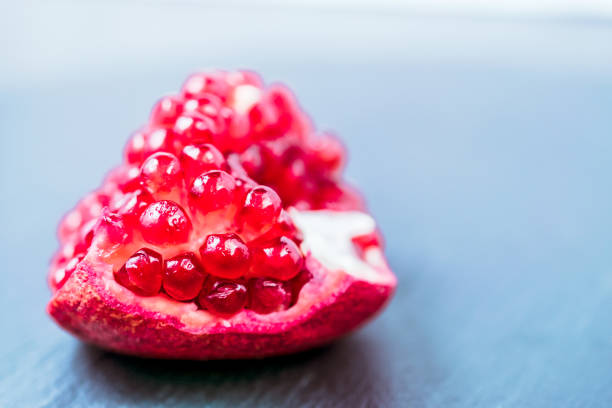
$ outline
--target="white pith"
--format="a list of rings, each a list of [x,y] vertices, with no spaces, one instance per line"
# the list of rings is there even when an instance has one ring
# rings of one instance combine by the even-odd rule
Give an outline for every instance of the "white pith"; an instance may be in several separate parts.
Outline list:
[[[364,261],[359,255],[352,241],[352,237],[374,233],[376,228],[376,224],[373,218],[366,213],[355,211],[332,211],[328,210],[308,211],[299,211],[292,208],[289,212],[296,226],[302,231],[304,238],[302,248],[305,253],[309,252],[327,269],[335,271],[340,270],[360,279],[370,281],[375,281],[379,273],[375,267],[379,265]],[[366,259],[374,261],[374,256],[366,254]]]

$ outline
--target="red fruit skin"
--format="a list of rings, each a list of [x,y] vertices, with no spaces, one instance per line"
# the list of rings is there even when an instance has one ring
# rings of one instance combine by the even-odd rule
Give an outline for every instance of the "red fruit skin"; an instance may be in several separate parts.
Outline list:
[[[363,280],[342,271],[332,271],[325,268],[312,257],[307,258],[307,267],[313,274],[313,278],[303,287],[297,304],[287,310],[260,316],[251,310],[243,310],[229,319],[213,319],[203,325],[188,325],[176,316],[149,310],[134,302],[122,300],[107,288],[103,275],[110,273],[102,262],[85,259],[62,287],[56,291],[47,308],[48,313],[64,328],[82,340],[100,347],[120,353],[154,358],[204,360],[215,359],[247,359],[289,354],[326,344],[364,324],[382,309],[393,294],[396,284],[396,279],[386,266],[380,266],[376,282]]]

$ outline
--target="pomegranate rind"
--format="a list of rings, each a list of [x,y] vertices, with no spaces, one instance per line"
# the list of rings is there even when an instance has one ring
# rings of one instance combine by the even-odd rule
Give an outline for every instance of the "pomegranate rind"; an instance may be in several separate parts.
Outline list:
[[[89,257],[82,261],[64,285],[56,291],[47,307],[48,312],[58,324],[85,342],[119,353],[153,358],[198,360],[259,358],[298,352],[326,344],[350,332],[365,323],[380,311],[392,296],[397,280],[384,263],[376,262],[377,277],[374,281],[354,277],[347,271],[327,269],[311,256],[307,256],[306,264],[313,277],[303,288],[296,304],[286,310],[265,315],[261,315],[249,310],[244,310],[228,319],[217,317],[205,311],[191,309],[186,313],[167,313],[147,307],[138,296],[130,293],[110,279],[103,263]],[[162,297],[163,309],[178,302]]]

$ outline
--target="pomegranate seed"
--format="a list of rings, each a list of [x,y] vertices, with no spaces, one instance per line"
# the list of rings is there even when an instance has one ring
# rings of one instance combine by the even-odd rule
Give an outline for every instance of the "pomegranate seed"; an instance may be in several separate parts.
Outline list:
[[[145,240],[151,244],[160,245],[168,245],[184,243],[188,241],[192,229],[192,225],[190,220],[183,209],[179,205],[172,201],[166,200],[161,200],[148,205],[141,215],[140,220],[141,232]]]
[[[209,93],[204,93],[196,99],[190,99],[185,102],[185,112],[196,112],[212,117],[212,118],[217,117],[221,108],[223,103],[221,99],[217,96],[213,94]]]
[[[183,110],[183,102],[178,96],[166,96],[158,101],[153,108],[150,117],[150,121],[152,124],[164,126],[173,126],[177,118]]]
[[[159,128],[148,131],[141,131],[134,134],[125,149],[125,155],[128,163],[135,164],[141,163],[150,155],[157,152],[167,152],[175,154],[177,151],[176,136],[171,129],[162,128]]]
[[[74,255],[83,254],[90,248],[94,235],[94,228],[97,222],[97,219],[91,219],[83,225],[80,229],[78,233],[79,239],[76,244],[74,250]]]
[[[228,279],[234,279],[244,276],[250,267],[250,254],[247,246],[237,234],[231,233],[225,234],[214,234],[208,235],[203,246],[200,249],[200,253],[205,270],[209,273],[215,276]]]
[[[64,242],[71,236],[76,232],[83,222],[83,218],[80,211],[76,210],[72,210],[63,218],[58,228],[57,234],[60,239],[60,242]]]
[[[236,187],[236,191],[235,195],[238,202],[243,202],[248,192],[257,185],[255,182],[246,176],[239,175],[241,176],[235,176]]]
[[[257,242],[264,242],[273,240],[285,236],[291,239],[299,245],[303,240],[303,236],[300,230],[297,229],[289,215],[285,210],[282,210],[278,218],[278,220],[269,231],[264,234],[256,239]]]
[[[299,248],[295,242],[289,238],[283,236],[276,240],[267,243],[254,249],[253,252],[253,263],[249,275],[255,277],[269,277],[280,280],[288,280],[297,275],[303,265],[303,257]]]
[[[122,192],[126,193],[134,191],[140,188],[140,177],[139,179],[140,172],[140,168],[135,166],[129,168],[126,172],[124,177],[121,181],[116,184]]]
[[[218,169],[225,165],[225,159],[219,150],[211,144],[200,144],[198,145],[188,145],[183,148],[180,157],[180,161],[186,178],[188,182],[192,182],[198,176],[207,171]]]
[[[180,163],[176,156],[172,154],[163,152],[158,152],[148,157],[141,166],[140,173],[140,182],[143,188],[158,198],[174,198],[174,193],[183,188],[183,181]]]
[[[196,112],[186,112],[178,118],[174,127],[174,131],[183,143],[208,143],[212,142],[215,135],[218,131],[214,119]]]
[[[225,99],[229,91],[229,86],[223,77],[223,73],[213,73],[211,74],[196,74],[189,77],[183,86],[182,93],[188,98],[196,98],[206,93],[211,93],[223,99]]]
[[[147,248],[142,248],[131,256],[120,270],[115,275],[115,279],[121,284],[132,290],[136,293],[143,296],[152,296],[160,292],[162,281],[162,258],[160,254]]]
[[[290,284],[270,279],[261,278],[259,279],[254,279],[249,282],[249,308],[258,313],[265,314],[285,310],[291,305],[292,296]]]
[[[155,201],[151,194],[143,190],[137,190],[126,195],[115,205],[116,213],[122,216],[125,224],[132,227],[136,226],[140,216],[146,207]]]
[[[202,288],[205,278],[203,270],[193,253],[185,253],[170,259],[166,260],[163,276],[163,288],[166,293],[173,298],[180,301],[185,301],[193,299],[199,294]]]
[[[106,211],[99,219],[95,228],[96,233],[100,232],[105,234],[107,244],[122,244],[128,241],[131,235],[124,224],[123,219],[120,215]]]
[[[293,108],[292,98],[287,91],[281,88],[271,88],[264,97],[251,108],[248,114],[254,132],[258,137],[266,139],[272,139],[277,138],[287,132],[291,126],[293,117],[292,112]]]
[[[234,281],[222,280],[214,278],[209,278],[198,298],[200,306],[214,313],[227,316],[235,314],[244,308],[248,299],[247,287],[241,281]]]
[[[345,149],[340,140],[333,136],[329,135],[324,136],[316,139],[311,143],[312,154],[314,157],[314,165],[321,171],[336,174],[341,171],[344,163],[344,153]]]
[[[276,221],[282,208],[282,204],[280,198],[276,192],[270,188],[265,186],[257,186],[249,191],[245,199],[239,215],[239,223],[241,228],[247,236],[252,238],[268,230]]]
[[[254,177],[258,177],[264,169],[262,156],[260,147],[257,145],[252,145],[240,154],[240,161],[247,173]]]
[[[196,178],[192,184],[190,191],[190,195],[197,210],[206,213],[224,208],[234,202],[236,185],[234,177],[222,170],[213,170],[202,174]]]

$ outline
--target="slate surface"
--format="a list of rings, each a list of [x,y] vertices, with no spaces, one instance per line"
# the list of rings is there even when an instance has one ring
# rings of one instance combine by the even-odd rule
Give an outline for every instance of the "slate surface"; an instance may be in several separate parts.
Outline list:
[[[17,79],[0,87],[0,218],[0,254],[4,265],[0,280],[0,407],[206,406],[426,407],[604,407],[612,405],[612,253],[611,249],[612,95],[611,28],[605,24],[579,23],[448,21],[382,16],[328,16],[321,27],[313,16],[299,17],[289,13],[283,26],[291,35],[319,29],[332,40],[308,45],[308,60],[301,60],[297,49],[283,42],[278,50],[268,43],[261,54],[249,46],[263,37],[255,32],[230,56],[205,54],[209,43],[180,51],[189,57],[173,60],[172,45],[180,44],[181,21],[167,23],[176,33],[154,53],[140,59],[121,56],[103,69],[67,67],[67,75],[55,72],[53,62],[78,59],[71,51],[52,57],[34,54],[31,61],[9,61],[0,71]],[[198,363],[140,360],[111,354],[84,346],[56,327],[43,312],[49,293],[44,279],[48,260],[55,247],[54,229],[59,217],[115,163],[127,134],[143,120],[155,97],[178,86],[185,74],[203,65],[255,67],[269,80],[283,80],[293,87],[318,124],[335,129],[344,137],[352,155],[347,174],[363,189],[386,237],[388,258],[400,281],[398,292],[386,312],[366,328],[328,348],[288,357],[263,361]],[[364,38],[352,19],[366,19],[374,42],[336,50],[335,39],[346,45]],[[76,50],[95,34],[84,25],[63,40]],[[95,50],[109,54],[123,42],[109,27],[104,33],[113,44]],[[83,8],[68,16],[59,12],[50,16],[68,24],[82,16]],[[258,28],[277,20],[264,12],[258,15]],[[32,25],[27,28],[37,41],[50,41]],[[114,4],[103,10],[104,23],[110,23]],[[228,23],[230,13],[222,12],[214,27]],[[418,42],[406,30],[423,31]],[[205,25],[189,31],[208,33]],[[21,77],[12,64],[27,71]],[[51,64],[33,67],[38,60]]]

